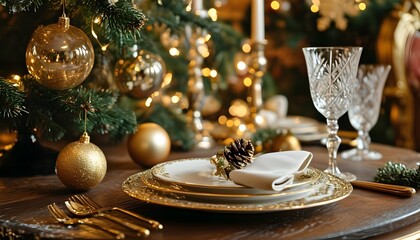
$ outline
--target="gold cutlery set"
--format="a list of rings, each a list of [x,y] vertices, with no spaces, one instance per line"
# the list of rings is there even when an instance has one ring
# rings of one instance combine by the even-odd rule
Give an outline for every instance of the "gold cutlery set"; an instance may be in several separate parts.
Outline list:
[[[127,219],[111,214],[111,212],[119,212],[134,218],[146,224],[154,229],[163,229],[163,225],[156,221],[137,214],[122,208],[116,207],[103,207],[90,198],[84,195],[75,195],[65,200],[65,205],[73,217],[68,216],[56,203],[48,205],[48,209],[57,221],[66,225],[75,225],[84,224],[102,231],[112,236],[116,239],[124,239],[127,235],[121,231],[111,227],[104,221],[97,221],[97,219],[106,219],[106,221],[110,221],[134,232],[137,237],[146,237],[150,235],[150,230],[147,228],[127,221]]]

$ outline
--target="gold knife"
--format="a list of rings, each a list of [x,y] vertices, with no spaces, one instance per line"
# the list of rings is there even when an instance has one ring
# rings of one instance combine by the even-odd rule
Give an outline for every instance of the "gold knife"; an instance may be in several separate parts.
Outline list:
[[[416,190],[412,187],[396,185],[388,184],[373,182],[355,180],[350,182],[354,187],[359,188],[390,194],[402,197],[411,197],[416,194]]]

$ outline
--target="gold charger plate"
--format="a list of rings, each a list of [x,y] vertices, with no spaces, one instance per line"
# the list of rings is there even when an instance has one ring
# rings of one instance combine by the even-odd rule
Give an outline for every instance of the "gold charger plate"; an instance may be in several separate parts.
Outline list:
[[[147,202],[160,205],[194,210],[235,213],[260,213],[290,210],[304,209],[333,203],[343,199],[350,195],[353,189],[350,183],[334,176],[315,169],[320,172],[320,178],[313,184],[317,186],[316,191],[312,194],[303,198],[286,201],[262,203],[222,203],[210,202],[194,201],[183,195],[163,192],[152,189],[145,185],[141,178],[143,174],[147,174],[149,170],[129,176],[122,184],[122,190],[131,197]]]

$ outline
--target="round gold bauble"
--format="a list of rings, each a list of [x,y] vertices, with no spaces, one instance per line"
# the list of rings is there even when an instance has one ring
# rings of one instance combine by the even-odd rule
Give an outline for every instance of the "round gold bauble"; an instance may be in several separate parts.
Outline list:
[[[56,165],[56,173],[61,182],[70,189],[82,191],[88,190],[100,183],[105,176],[107,168],[106,158],[101,149],[94,144],[90,143],[89,136],[85,132],[81,137],[79,141],[73,142],[65,146],[60,152],[57,158]]]
[[[89,74],[94,64],[94,49],[88,37],[82,30],[70,25],[70,20],[66,17],[60,17],[58,23],[39,28],[35,31],[27,47],[26,54],[26,64],[29,72],[40,84],[52,89],[60,90],[73,88],[83,82]]]
[[[146,98],[161,87],[166,70],[165,64],[160,57],[141,49],[139,52],[135,52],[133,56],[129,58],[119,60],[114,70],[117,86],[121,92],[131,97],[138,99]]]
[[[271,145],[271,152],[281,151],[296,150],[301,150],[301,146],[300,142],[296,136],[295,136],[288,130],[287,132],[279,135],[273,138]]]
[[[145,123],[138,125],[136,133],[130,136],[129,137],[127,142],[128,152],[133,161],[141,166],[150,167],[166,160],[170,152],[171,148],[171,141],[169,136],[165,129],[157,124],[153,123]]]
[[[17,141],[17,132],[15,131],[0,130],[0,151],[5,150],[10,150],[14,146]]]

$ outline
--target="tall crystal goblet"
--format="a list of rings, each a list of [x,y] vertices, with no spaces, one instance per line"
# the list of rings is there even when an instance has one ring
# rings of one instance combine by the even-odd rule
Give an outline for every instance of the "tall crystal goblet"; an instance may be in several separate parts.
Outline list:
[[[341,157],[344,159],[348,159],[357,161],[364,160],[378,160],[382,158],[382,154],[378,152],[370,150],[369,146],[371,141],[369,134],[369,132],[376,123],[378,119],[383,89],[391,67],[390,65],[374,64],[361,64],[358,69],[355,86],[355,91],[352,100],[352,104],[348,112],[348,116],[351,124],[358,132],[357,143],[357,148],[342,152]]]
[[[351,181],[357,179],[354,174],[340,171],[337,165],[337,153],[341,140],[337,134],[339,128],[338,119],[347,112],[351,104],[351,100],[353,93],[355,79],[362,50],[362,47],[308,47],[303,49],[305,59],[307,68],[311,97],[315,107],[326,119],[327,123],[328,135],[326,142],[329,158],[329,164],[325,172],[335,175],[347,181]]]

